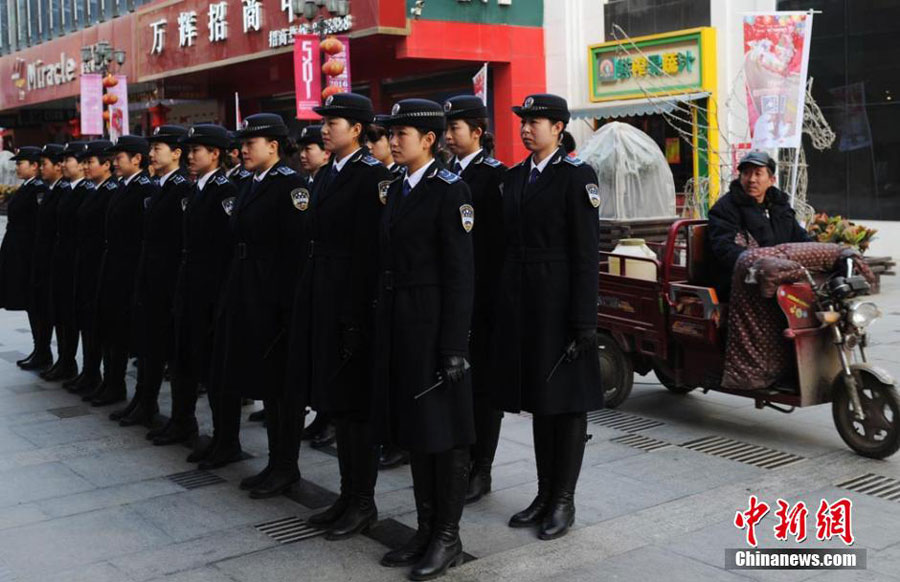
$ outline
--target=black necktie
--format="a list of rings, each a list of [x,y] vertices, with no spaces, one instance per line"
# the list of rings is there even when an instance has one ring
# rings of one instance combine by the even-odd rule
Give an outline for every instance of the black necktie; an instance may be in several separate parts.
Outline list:
[[[407,197],[411,191],[412,188],[410,183],[408,179],[404,179],[402,189],[402,193],[403,197]]]
[[[529,184],[533,184],[537,181],[540,176],[541,172],[540,171],[537,167],[534,167],[531,172],[529,176],[529,180],[528,182]]]
[[[454,165],[453,168],[453,172],[458,175],[461,176],[463,169],[459,161],[457,160]]]

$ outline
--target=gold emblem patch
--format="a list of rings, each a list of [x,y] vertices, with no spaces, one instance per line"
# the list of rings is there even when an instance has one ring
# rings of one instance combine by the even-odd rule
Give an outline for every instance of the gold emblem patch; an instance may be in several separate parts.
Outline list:
[[[231,216],[234,209],[235,201],[235,197],[230,197],[225,199],[221,202],[223,209],[228,216]]]
[[[379,199],[382,205],[386,205],[388,200],[388,193],[392,182],[393,181],[389,180],[378,182],[378,191]]]
[[[188,197],[183,197],[180,202],[181,202],[181,207],[182,211],[185,211],[188,205],[189,199]]]
[[[310,194],[308,189],[302,188],[297,188],[291,191],[291,197],[293,204],[298,210],[303,211],[308,210],[310,199]]]
[[[599,207],[600,203],[599,187],[595,184],[587,184],[585,188],[587,192],[590,204],[595,208]]]
[[[459,207],[462,226],[466,233],[471,232],[474,226],[475,216],[475,212],[474,207],[468,204],[465,204]]]

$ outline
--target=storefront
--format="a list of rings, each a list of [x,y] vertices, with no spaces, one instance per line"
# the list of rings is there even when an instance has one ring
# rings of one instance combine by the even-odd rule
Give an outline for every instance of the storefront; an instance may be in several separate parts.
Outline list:
[[[714,28],[703,27],[592,45],[588,49],[589,100],[591,104],[574,110],[572,118],[588,120],[596,127],[613,120],[634,125],[652,137],[665,154],[673,173],[676,190],[682,196],[686,190],[698,189],[705,195],[708,191],[708,204],[715,200],[719,191],[719,137],[715,110],[717,101],[716,33]]]
[[[68,124],[76,117],[81,47],[104,39],[128,53],[122,73],[128,77],[132,133],[146,133],[161,122],[185,123],[217,120],[230,128],[234,126],[236,98],[243,116],[263,110],[280,112],[289,121],[294,119],[294,92],[293,37],[295,33],[348,34],[352,89],[371,96],[377,110],[387,112],[394,100],[411,96],[442,99],[456,93],[472,93],[472,77],[487,62],[489,66],[489,94],[498,158],[510,163],[524,156],[511,106],[520,102],[529,93],[545,91],[542,0],[498,1],[471,3],[427,3],[419,15],[409,9],[416,4],[405,0],[350,1],[348,15],[335,17],[322,11],[312,22],[293,12],[292,3],[285,0],[225,0],[214,4],[203,0],[158,0],[116,19],[0,58],[0,127],[11,127],[17,144],[73,137]],[[20,62],[54,63],[63,57],[62,76],[53,76],[52,86],[24,90],[18,86]],[[61,123],[38,122],[32,110],[56,110]],[[74,58],[74,71],[67,62]]]

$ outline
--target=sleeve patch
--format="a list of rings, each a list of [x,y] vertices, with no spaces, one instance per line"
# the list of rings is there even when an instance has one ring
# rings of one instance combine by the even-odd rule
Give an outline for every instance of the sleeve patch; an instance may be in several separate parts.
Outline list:
[[[308,189],[304,188],[297,188],[292,190],[290,194],[293,205],[297,210],[304,211],[308,210],[310,199],[310,193]]]
[[[235,202],[235,197],[232,196],[225,199],[221,202],[223,209],[228,216],[231,216],[234,210]]]
[[[469,204],[464,204],[459,207],[462,226],[465,232],[468,233],[473,229],[475,220],[475,211],[473,206]]]
[[[587,184],[585,187],[588,197],[590,203],[594,208],[598,208],[601,201],[597,184]]]

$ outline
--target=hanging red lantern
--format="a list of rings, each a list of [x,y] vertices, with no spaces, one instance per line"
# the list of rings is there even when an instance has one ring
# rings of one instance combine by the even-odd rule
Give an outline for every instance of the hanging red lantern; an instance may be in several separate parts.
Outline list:
[[[114,104],[118,102],[118,95],[110,93],[105,93],[102,98],[102,102],[106,105]]]
[[[102,82],[103,87],[110,88],[116,86],[118,82],[117,78],[111,73],[108,73]]]
[[[148,108],[148,112],[150,115],[150,124],[151,128],[155,128],[165,124],[166,122],[166,115],[171,110],[160,102],[156,105]]]
[[[110,119],[110,114],[109,110],[104,110],[102,114],[102,117],[104,121],[108,122]]]

